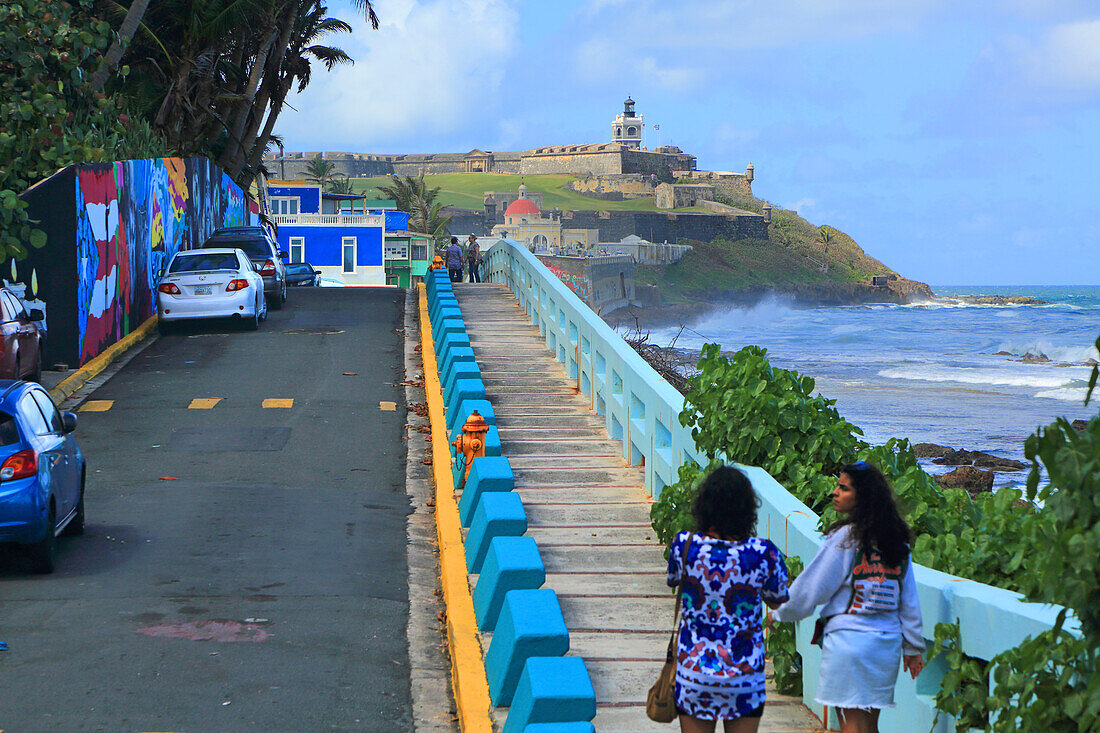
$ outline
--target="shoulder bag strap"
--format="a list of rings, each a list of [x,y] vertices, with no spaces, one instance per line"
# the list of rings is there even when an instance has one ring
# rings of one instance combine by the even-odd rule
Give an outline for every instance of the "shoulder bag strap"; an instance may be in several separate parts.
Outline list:
[[[690,533],[685,542],[684,548],[681,559],[681,577],[676,589],[676,597],[674,621],[674,626],[668,647],[666,658],[667,661],[673,661],[675,658],[676,643],[682,619],[681,610],[682,590],[686,573],[687,558],[694,539],[694,533]]]

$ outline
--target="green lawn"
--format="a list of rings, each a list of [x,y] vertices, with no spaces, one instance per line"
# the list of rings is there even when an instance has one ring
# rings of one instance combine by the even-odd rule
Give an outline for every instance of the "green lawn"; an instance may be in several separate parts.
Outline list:
[[[465,209],[482,209],[484,193],[488,191],[516,191],[521,184],[525,184],[530,192],[543,193],[543,210],[558,208],[565,210],[617,210],[654,211],[658,210],[652,198],[637,199],[624,201],[604,201],[583,196],[567,189],[565,183],[578,177],[567,175],[519,175],[488,173],[476,174],[438,174],[424,176],[428,186],[441,188],[440,200],[445,204]],[[386,198],[377,187],[389,184],[389,177],[377,177],[352,179],[353,189],[357,192],[365,192],[373,198]],[[700,207],[676,209],[677,213],[704,213],[708,210]]]

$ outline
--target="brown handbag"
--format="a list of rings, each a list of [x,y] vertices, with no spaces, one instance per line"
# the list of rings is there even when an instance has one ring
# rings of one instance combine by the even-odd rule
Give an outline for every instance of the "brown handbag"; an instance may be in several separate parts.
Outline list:
[[[681,566],[681,577],[676,592],[675,623],[666,654],[666,660],[656,682],[650,689],[647,696],[646,713],[648,718],[658,723],[669,723],[675,721],[678,715],[675,702],[675,679],[677,664],[676,648],[681,618],[680,613],[683,583],[686,572],[686,560],[694,537],[692,533],[686,541]]]

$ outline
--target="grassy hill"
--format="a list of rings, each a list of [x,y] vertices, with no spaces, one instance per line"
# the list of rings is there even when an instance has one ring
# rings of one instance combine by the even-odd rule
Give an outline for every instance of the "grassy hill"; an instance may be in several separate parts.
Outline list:
[[[441,188],[440,200],[445,204],[465,209],[483,209],[483,199],[485,191],[516,191],[521,184],[525,184],[529,191],[543,193],[543,208],[547,210],[558,208],[565,210],[617,210],[658,211],[652,198],[621,201],[605,201],[580,195],[566,188],[566,183],[580,177],[568,175],[520,175],[487,173],[425,175],[427,186]],[[389,184],[389,176],[377,177],[352,179],[353,190],[378,198],[383,198],[377,187]],[[702,208],[693,207],[677,210],[685,212],[706,212]]]

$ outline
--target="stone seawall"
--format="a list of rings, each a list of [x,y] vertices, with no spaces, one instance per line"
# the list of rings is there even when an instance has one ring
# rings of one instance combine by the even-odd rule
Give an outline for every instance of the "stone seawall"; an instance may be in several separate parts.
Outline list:
[[[619,241],[632,233],[650,241],[675,243],[681,240],[711,241],[716,238],[721,237],[731,240],[767,237],[767,226],[761,216],[753,215],[729,216],[695,213],[613,211],[609,212],[587,211],[571,211],[563,214],[563,226],[572,229],[599,229],[600,241],[607,242]]]

